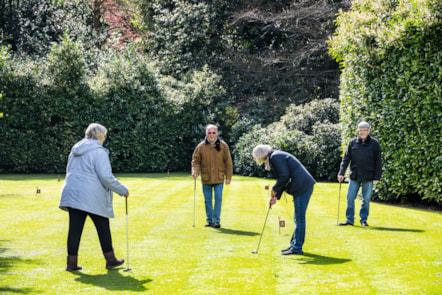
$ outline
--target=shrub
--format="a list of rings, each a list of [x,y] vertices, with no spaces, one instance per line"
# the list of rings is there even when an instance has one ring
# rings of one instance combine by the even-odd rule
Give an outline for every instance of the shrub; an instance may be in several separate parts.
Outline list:
[[[48,54],[42,58],[18,58],[3,48],[0,55],[0,88],[3,96],[0,100],[0,112],[4,114],[0,121],[2,136],[0,143],[0,173],[12,172],[29,173],[61,173],[65,170],[67,158],[72,145],[84,136],[84,131],[89,123],[98,122],[109,128],[109,136],[105,146],[111,151],[110,156],[115,172],[149,172],[189,170],[192,152],[198,142],[204,137],[206,124],[214,123],[220,126],[220,133],[228,134],[232,121],[237,120],[237,115],[231,106],[231,101],[220,83],[220,77],[207,70],[194,72],[180,80],[161,78],[149,60],[138,54],[132,46],[117,54],[111,51],[93,52],[84,50],[83,44],[66,35],[60,44],[54,44]]]
[[[330,120],[335,121],[339,110],[339,105],[335,100],[330,99],[315,101],[302,106],[292,106],[287,109],[287,113],[282,117],[281,121],[271,124],[264,128],[259,125],[255,125],[251,131],[242,135],[236,144],[233,152],[234,156],[235,171],[241,175],[256,176],[272,176],[255,164],[253,160],[252,150],[258,144],[269,144],[275,149],[286,151],[297,157],[315,178],[319,180],[330,180],[335,179],[339,168],[340,158],[340,128],[338,124],[329,122]],[[314,109],[322,109],[328,111],[322,113],[318,112],[318,116],[312,114]],[[288,128],[288,126],[302,126],[303,130]],[[304,132],[305,130],[310,131],[311,134]]]
[[[287,108],[287,114],[282,117],[281,121],[285,125],[287,129],[296,129],[301,131],[307,134],[312,134],[314,125],[318,122],[323,122],[327,121],[333,124],[339,123],[339,102],[336,100],[331,98],[327,98],[323,100],[314,100],[308,104],[300,105],[292,105]]]
[[[358,122],[363,119],[370,122],[382,148],[383,166],[383,174],[380,185],[378,198],[385,200],[396,201],[418,194],[424,199],[442,202],[441,169],[442,165],[441,148],[442,141],[440,135],[442,116],[441,77],[442,65],[440,58],[442,43],[442,2],[432,0],[410,1],[375,1],[359,0],[354,2],[352,11],[340,15],[337,21],[339,27],[337,33],[330,41],[332,54],[342,65],[341,88],[341,120],[343,125],[345,142],[352,136]]]
[[[20,58],[13,55],[3,55],[0,84],[0,88],[4,97],[0,103],[5,117],[0,121],[3,139],[1,143],[2,163],[1,172],[39,172],[56,173],[65,170],[67,156],[71,145],[75,139],[83,136],[85,122],[89,122],[96,112],[86,82],[88,78],[83,58],[81,45],[66,37],[60,44],[54,45],[51,51],[43,59],[35,61],[29,58]]]
[[[312,139],[316,146],[315,154],[313,154],[312,173],[319,179],[331,181],[335,181],[339,170],[341,160],[339,155],[341,154],[341,128],[339,124],[333,124],[327,121],[316,123],[313,127]]]
[[[98,72],[90,83],[99,105],[98,120],[109,128],[109,138],[106,144],[111,152],[111,157],[115,171],[147,172],[158,171],[165,171],[170,164],[168,155],[173,154],[176,132],[175,128],[170,128],[174,117],[173,105],[168,101],[159,86],[159,80],[155,71],[150,62],[140,55],[132,48],[128,48],[125,52],[118,54],[110,52],[101,55],[98,64]]]

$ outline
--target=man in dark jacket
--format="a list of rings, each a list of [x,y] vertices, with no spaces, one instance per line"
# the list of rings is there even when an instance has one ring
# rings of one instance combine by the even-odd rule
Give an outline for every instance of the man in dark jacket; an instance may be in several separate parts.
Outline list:
[[[343,226],[354,224],[354,213],[355,209],[354,204],[358,191],[362,186],[362,204],[360,210],[360,218],[361,226],[368,226],[367,220],[369,213],[369,205],[373,190],[373,186],[378,184],[382,173],[381,150],[379,143],[375,138],[370,137],[370,125],[366,122],[362,122],[358,124],[359,136],[351,140],[346,151],[341,163],[340,170],[338,174],[338,181],[341,183],[344,179],[345,172],[350,163],[350,174],[349,172],[350,181],[347,194],[346,222],[339,224]]]

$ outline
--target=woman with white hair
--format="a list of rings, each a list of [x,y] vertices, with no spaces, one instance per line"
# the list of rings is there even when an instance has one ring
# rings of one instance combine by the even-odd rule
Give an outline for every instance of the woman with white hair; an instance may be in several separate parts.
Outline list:
[[[303,255],[303,245],[305,240],[306,218],[306,212],[309,201],[312,194],[314,185],[316,181],[296,157],[284,151],[274,150],[270,145],[257,145],[253,150],[253,155],[254,159],[258,165],[265,164],[265,169],[269,171],[272,170],[277,180],[271,191],[271,198],[269,202],[270,207],[280,199],[283,192],[285,191],[293,196],[295,229],[288,248],[282,250],[282,255]]]
[[[107,136],[107,129],[103,126],[96,123],[91,123],[88,127],[85,133],[85,138],[75,144],[71,150],[68,161],[65,181],[63,185],[59,207],[64,210],[69,212],[69,227],[67,245],[68,254],[66,271],[74,271],[82,269],[78,264],[78,251],[81,237],[86,217],[90,216],[95,225],[103,253],[106,260],[106,268],[110,269],[124,264],[124,259],[117,259],[114,254],[109,223],[109,218],[114,218],[113,205],[113,191],[122,196],[129,197],[129,190],[123,185],[113,176],[108,154],[110,152],[102,146]]]

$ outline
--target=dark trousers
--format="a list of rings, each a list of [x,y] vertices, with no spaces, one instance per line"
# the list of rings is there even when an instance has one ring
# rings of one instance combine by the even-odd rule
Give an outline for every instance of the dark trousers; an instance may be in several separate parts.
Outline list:
[[[69,228],[67,244],[68,251],[68,255],[77,256],[82,233],[84,226],[85,221],[88,214],[94,223],[96,228],[103,253],[105,253],[113,250],[112,241],[109,223],[109,219],[104,217],[83,211],[77,209],[69,208]]]

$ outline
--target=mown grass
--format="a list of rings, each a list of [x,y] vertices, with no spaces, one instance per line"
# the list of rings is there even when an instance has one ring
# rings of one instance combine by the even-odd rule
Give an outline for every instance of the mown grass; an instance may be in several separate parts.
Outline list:
[[[80,247],[79,263],[84,269],[75,273],[65,272],[68,214],[57,208],[63,179],[59,183],[56,175],[0,175],[0,294],[72,294],[76,293],[95,294],[127,294],[144,292],[156,294],[442,294],[442,213],[438,212],[391,206],[372,202],[368,228],[336,226],[339,184],[333,183],[317,183],[308,209],[306,242],[304,246],[305,256],[280,256],[280,249],[287,247],[293,230],[293,204],[289,198],[281,200],[271,209],[258,254],[251,253],[257,246],[267,210],[269,196],[264,186],[273,184],[273,180],[235,176],[231,185],[225,188],[222,216],[222,229],[204,228],[205,217],[201,185],[197,185],[196,224],[193,228],[193,180],[189,174],[121,174],[118,178],[130,188],[129,215],[130,272],[123,271],[127,266],[111,271],[105,269],[96,231],[90,219],[86,222]],[[114,204],[116,218],[110,220],[116,256],[126,258],[126,223],[124,198],[115,195]],[[341,191],[340,220],[344,221],[346,184]],[[286,221],[287,227],[279,228],[279,218]],[[36,194],[36,187],[41,188],[41,194]]]

